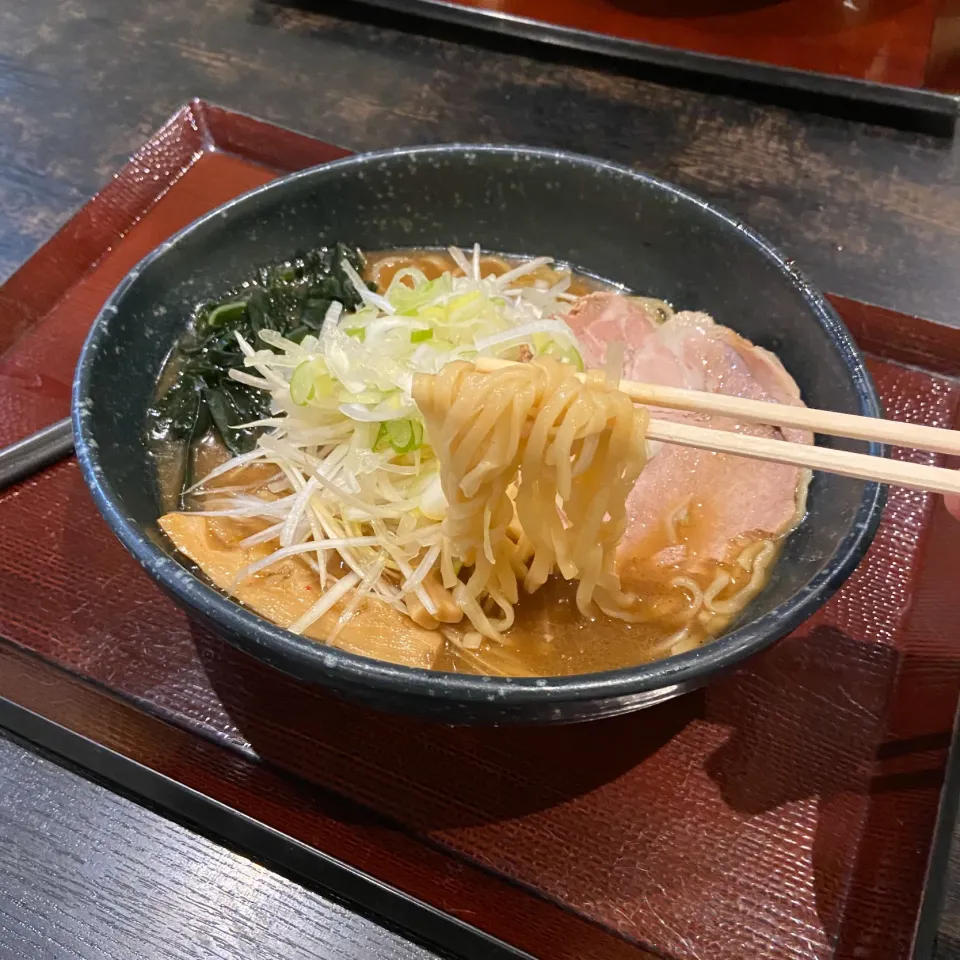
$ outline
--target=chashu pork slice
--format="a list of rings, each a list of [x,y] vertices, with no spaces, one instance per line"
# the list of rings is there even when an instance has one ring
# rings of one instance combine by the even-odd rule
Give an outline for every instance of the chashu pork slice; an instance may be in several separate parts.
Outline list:
[[[628,527],[620,551],[621,571],[629,581],[631,559],[662,553],[664,562],[725,560],[731,545],[759,534],[780,535],[792,529],[804,514],[809,470],[668,444],[651,444],[652,454],[628,501]],[[799,389],[776,356],[713,321],[706,313],[680,312],[663,322],[644,300],[608,293],[594,293],[575,302],[565,318],[580,340],[588,367],[602,367],[609,343],[624,343],[623,378],[781,403],[802,405]],[[810,443],[813,436],[803,431],[736,422],[728,418],[652,407],[650,416],[754,435]],[[686,514],[686,542],[676,545],[669,540],[667,517]]]

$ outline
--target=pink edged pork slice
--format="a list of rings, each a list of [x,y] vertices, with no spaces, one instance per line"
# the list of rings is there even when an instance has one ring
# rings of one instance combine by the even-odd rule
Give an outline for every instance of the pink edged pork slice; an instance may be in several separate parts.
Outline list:
[[[628,527],[621,549],[621,570],[629,582],[631,561],[656,556],[662,564],[693,564],[713,560],[730,560],[730,547],[760,535],[781,535],[791,530],[804,513],[809,472],[797,468],[667,444],[651,444],[652,455],[628,501]],[[602,367],[609,343],[624,343],[623,378],[802,406],[799,389],[775,355],[756,346],[703,313],[680,312],[663,322],[652,302],[611,293],[595,293],[577,300],[565,318],[581,342],[587,367]],[[740,423],[726,418],[651,407],[651,416],[795,442],[812,442],[812,436],[803,431]],[[683,543],[675,543],[669,535],[668,517],[685,516]]]

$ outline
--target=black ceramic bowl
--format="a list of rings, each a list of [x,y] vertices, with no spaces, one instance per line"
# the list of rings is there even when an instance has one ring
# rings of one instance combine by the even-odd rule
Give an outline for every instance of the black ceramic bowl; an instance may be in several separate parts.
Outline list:
[[[116,289],[92,328],[79,361],[73,396],[74,427],[81,469],[105,520],[148,573],[190,613],[245,652],[300,678],[369,705],[454,722],[558,722],[592,718],[644,707],[698,686],[789,632],[824,603],[857,565],[873,536],[883,501],[879,486],[818,473],[810,489],[808,516],[788,541],[770,582],[731,631],[704,648],[666,660],[606,673],[559,678],[497,679],[423,671],[356,656],[283,631],[236,604],[183,567],[156,527],[159,510],[156,480],[144,440],[145,417],[159,371],[197,301],[227,290],[261,264],[337,238],[367,249],[480,243],[486,249],[524,255],[548,254],[688,309],[702,310],[780,356],[811,406],[878,416],[876,393],[850,335],[827,303],[766,241],[738,222],[682,190],[620,166],[562,152],[485,146],[443,146],[398,150],[346,159],[277,180],[205,216],[146,258]],[[866,450],[865,443],[828,441],[844,449]]]

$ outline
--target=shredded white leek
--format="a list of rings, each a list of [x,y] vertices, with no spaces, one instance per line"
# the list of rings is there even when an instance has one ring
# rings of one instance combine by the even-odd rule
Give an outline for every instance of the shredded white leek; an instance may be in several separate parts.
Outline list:
[[[514,359],[550,353],[582,367],[576,339],[563,319],[570,302],[568,276],[553,284],[516,285],[521,278],[551,263],[549,257],[528,261],[501,275],[482,276],[479,245],[469,257],[453,247],[449,253],[462,272],[430,280],[416,267],[398,271],[385,291],[371,291],[348,263],[343,265],[363,303],[347,314],[337,302],[330,306],[320,336],[308,335],[298,344],[269,329],[260,333],[261,344],[251,344],[238,337],[246,369],[230,371],[239,382],[270,391],[273,409],[255,450],[221,465],[192,489],[207,494],[222,493],[199,512],[212,516],[262,519],[268,526],[240,542],[244,547],[276,542],[276,550],[242,570],[237,580],[249,577],[288,557],[301,556],[319,573],[324,590],[319,599],[290,629],[301,633],[356,587],[334,633],[349,619],[363,596],[374,596],[407,613],[407,598],[415,596],[430,615],[438,610],[424,584],[435,567],[448,590],[457,578],[439,532],[446,508],[436,460],[411,393],[414,374],[439,372],[450,361],[485,355]],[[279,473],[269,487],[276,499],[263,499],[233,487],[215,492],[206,485],[231,470],[260,462],[274,465]],[[327,571],[327,552],[336,553],[348,572],[337,579]]]

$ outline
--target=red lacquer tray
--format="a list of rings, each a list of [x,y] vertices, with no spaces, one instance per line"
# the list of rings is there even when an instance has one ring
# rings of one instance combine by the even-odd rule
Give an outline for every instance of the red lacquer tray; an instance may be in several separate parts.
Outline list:
[[[668,72],[681,71],[775,88],[783,95],[794,92],[888,107],[870,117],[895,122],[890,110],[943,116],[949,128],[958,111],[955,95],[960,93],[960,0],[362,0],[367,5],[390,9],[407,17],[413,15],[650,65]]]
[[[910,955],[960,686],[960,591],[956,587],[960,538],[935,497],[893,489],[875,546],[849,583],[814,620],[736,673],[705,690],[630,716],[555,729],[454,729],[373,713],[341,703],[250,660],[194,624],[155,588],[100,521],[72,459],[0,494],[0,721],[39,739],[47,720],[75,738],[77,757],[102,773],[108,755],[138,775],[155,774],[152,800],[202,824],[237,842],[316,882],[332,858],[391,886],[390,896],[421,906],[424,918],[457,918],[517,949],[553,960],[593,957],[746,958],[901,958]],[[0,289],[0,445],[66,415],[73,366],[82,339],[99,306],[128,269],[158,243],[213,205],[284,172],[345,155],[346,151],[200,102],[180,111],[108,186]],[[891,417],[952,427],[960,404],[960,331],[840,298],[833,299],[864,348]]]

